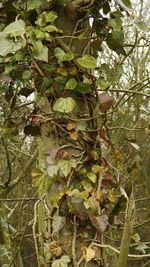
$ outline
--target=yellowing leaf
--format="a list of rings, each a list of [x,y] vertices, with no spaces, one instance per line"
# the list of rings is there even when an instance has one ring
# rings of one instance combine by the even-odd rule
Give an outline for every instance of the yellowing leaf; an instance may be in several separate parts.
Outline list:
[[[57,73],[58,73],[66,77],[68,76],[68,72],[66,68],[60,67],[57,69]]]
[[[99,156],[97,152],[98,151],[94,151],[93,149],[92,154],[94,160],[98,160]]]
[[[32,169],[31,173],[32,177],[37,177],[43,175],[42,171],[38,168],[33,168],[35,169]]]
[[[94,183],[96,183],[97,179],[96,174],[93,172],[89,172],[87,175],[88,178]]]
[[[102,166],[97,165],[93,165],[92,167],[92,171],[95,173],[102,173],[103,174],[105,170],[106,169]]]
[[[70,138],[75,141],[78,139],[78,135],[76,131],[75,131],[71,133],[70,134]]]
[[[66,128],[68,131],[72,130],[76,128],[76,123],[74,122],[69,122],[66,127]]]
[[[51,242],[49,246],[49,250],[52,255],[58,257],[62,254],[62,250],[60,246],[58,245],[57,240],[56,242],[55,240]]]
[[[72,112],[75,108],[76,107],[76,103],[74,99],[70,97],[65,98],[61,97],[57,99],[53,106],[53,110],[56,111],[64,113],[68,113]]]
[[[109,195],[108,196],[109,200],[113,203],[115,203],[117,199],[116,195],[113,189],[109,191]]]
[[[94,258],[95,256],[95,250],[92,249],[85,246],[81,247],[81,249],[83,254],[83,258],[84,258],[86,262],[88,262]]]
[[[67,68],[68,71],[70,75],[76,76],[77,74],[77,70],[76,66],[71,66]]]

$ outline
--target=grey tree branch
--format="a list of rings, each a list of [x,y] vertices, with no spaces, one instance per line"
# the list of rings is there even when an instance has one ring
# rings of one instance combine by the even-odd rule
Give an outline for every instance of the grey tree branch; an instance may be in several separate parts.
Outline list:
[[[24,177],[29,170],[31,166],[35,160],[38,154],[38,150],[35,150],[35,151],[32,157],[30,158],[25,166],[18,177],[10,184],[6,188],[2,188],[0,191],[0,198],[5,198],[8,193],[17,186]]]

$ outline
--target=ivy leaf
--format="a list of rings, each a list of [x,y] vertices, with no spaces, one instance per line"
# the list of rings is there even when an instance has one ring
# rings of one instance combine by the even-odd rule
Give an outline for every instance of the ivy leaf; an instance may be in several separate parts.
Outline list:
[[[1,39],[0,42],[0,56],[5,56],[11,53],[15,53],[17,50],[21,49],[24,45],[24,43],[23,42],[19,42],[19,40],[16,44],[13,40],[4,38],[5,39]]]
[[[100,87],[101,90],[105,90],[109,85],[108,81],[104,79],[106,78],[103,77],[99,77],[101,78],[98,78],[97,82],[99,87]]]
[[[66,160],[62,159],[63,160],[58,160],[57,165],[57,166],[65,177],[67,177],[71,171],[72,167],[72,162],[70,160]]]
[[[108,20],[108,25],[110,26],[117,31],[121,30],[122,22],[121,18],[119,17],[111,19]]]
[[[88,178],[94,183],[96,183],[97,179],[96,174],[93,172],[89,172],[87,175]]]
[[[84,94],[85,92],[85,94],[91,92],[91,88],[89,83],[78,82],[76,88],[76,90]]]
[[[70,138],[75,141],[77,141],[78,137],[78,135],[77,131],[73,131],[75,132],[70,133]]]
[[[42,44],[43,43],[39,40],[35,42],[34,43],[34,51],[33,55],[35,59],[41,60],[47,62],[48,62],[48,48]]]
[[[39,8],[42,4],[43,2],[43,0],[35,0],[37,1],[33,0],[28,0],[27,3],[27,9],[28,11],[31,10]]]
[[[89,208],[93,210],[98,210],[99,206],[99,202],[97,201],[95,197],[92,196],[90,197],[86,200],[84,201],[84,205],[86,209],[90,209]]]
[[[141,242],[140,241],[140,237],[138,233],[135,233],[132,237],[133,240],[137,243]]]
[[[88,262],[90,261],[95,257],[96,251],[88,247],[84,246],[82,247],[81,248],[83,255],[83,257],[87,263]]]
[[[145,22],[141,20],[137,20],[139,21],[135,21],[134,24],[137,28],[141,30],[146,32],[147,30],[148,32],[148,28]]]
[[[47,172],[50,177],[52,177],[56,175],[58,170],[58,167],[55,165],[51,165],[47,168]]]
[[[109,47],[109,48],[113,50],[118,54],[126,55],[126,53],[123,47],[124,41],[124,36],[123,31],[114,31],[113,29],[113,32],[108,34],[108,35],[106,39],[107,44]]]
[[[47,23],[53,23],[58,16],[57,16],[56,12],[52,11],[48,12],[45,11],[43,12],[39,15],[37,20],[36,23],[38,25],[42,27],[47,25]]]
[[[41,29],[44,31],[46,31],[50,33],[53,32],[58,32],[59,31],[56,26],[52,25],[48,25],[45,27]]]
[[[58,208],[59,204],[59,203],[61,199],[64,194],[63,192],[59,192],[54,195],[50,195],[49,199],[51,203],[53,206],[54,207]]]
[[[53,219],[52,228],[53,226],[53,234],[57,234],[64,226],[66,222],[66,218],[63,216],[55,215]]]
[[[68,113],[73,112],[74,108],[75,110],[76,104],[76,103],[74,99],[70,97],[64,98],[61,97],[57,99],[53,106],[53,110],[56,111],[64,113]]]
[[[38,168],[33,168],[35,169],[32,169],[31,173],[32,177],[38,177],[43,175],[42,171]]]
[[[52,267],[68,267],[68,264],[70,261],[69,257],[67,255],[63,255],[60,259],[54,260],[52,264]]]
[[[64,50],[58,47],[57,46],[54,50],[54,54],[55,56],[58,60],[58,62],[67,61],[69,61],[73,59],[73,53],[71,52],[66,53]]]
[[[84,191],[80,192],[78,189],[74,189],[71,191],[68,190],[67,193],[67,195],[73,197],[78,198],[82,198],[80,199],[86,200],[87,199],[89,195],[88,192]]]
[[[134,249],[139,250],[137,251],[144,253],[142,254],[146,254],[146,249],[150,249],[149,248],[147,245],[143,243],[139,243],[137,247]]]
[[[77,81],[73,78],[71,78],[71,80],[70,78],[66,84],[65,88],[71,90],[72,90],[76,87],[77,83]]]
[[[86,68],[92,68],[90,69],[96,68],[97,62],[95,58],[93,56],[89,55],[85,55],[81,58],[78,58],[77,61],[80,66]]]
[[[113,97],[110,96],[105,94],[106,93],[103,93],[99,95],[100,108],[101,112],[106,112],[107,111],[112,107],[113,103]]]
[[[1,32],[0,33],[0,37],[5,37],[9,35],[11,37],[23,36],[25,33],[25,22],[22,20],[16,20],[16,21],[11,23]]]
[[[105,232],[109,224],[108,222],[108,218],[107,215],[103,215],[99,216],[95,217],[97,216],[90,216],[90,219],[93,225],[98,231],[102,233]]]
[[[117,3],[123,7],[123,8],[128,9],[132,9],[132,6],[130,0],[117,0]]]
[[[93,188],[92,184],[88,181],[87,180],[83,180],[82,183],[82,185],[85,191],[89,193],[91,192]]]

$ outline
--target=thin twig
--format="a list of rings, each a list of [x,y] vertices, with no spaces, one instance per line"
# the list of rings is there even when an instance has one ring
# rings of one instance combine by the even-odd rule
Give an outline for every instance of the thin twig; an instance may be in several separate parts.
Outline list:
[[[37,256],[38,267],[42,266],[40,265],[39,256],[39,252],[37,240],[36,230],[37,218],[38,217],[37,214],[37,208],[40,202],[45,198],[46,194],[43,195],[45,196],[43,196],[35,203],[34,208],[34,221],[32,226],[33,234],[34,241],[36,254]]]
[[[102,248],[107,248],[117,253],[118,254],[120,254],[120,251],[117,249],[109,245],[95,243],[94,242],[92,246],[96,246]],[[131,258],[139,258],[137,259],[143,258],[150,257],[150,254],[141,255],[129,254],[128,253],[128,257]]]
[[[74,267],[78,267],[79,266],[77,262],[76,255],[76,245],[77,231],[76,216],[74,216],[73,230],[74,228],[73,232],[72,247],[72,251],[73,265]]]
[[[37,198],[9,198],[11,199],[0,198],[0,201],[4,202],[2,201],[6,202],[19,201],[34,201],[39,199]]]

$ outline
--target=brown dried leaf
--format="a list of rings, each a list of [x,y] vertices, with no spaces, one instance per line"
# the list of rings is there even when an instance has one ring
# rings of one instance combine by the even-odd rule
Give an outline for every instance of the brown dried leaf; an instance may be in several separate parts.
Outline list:
[[[76,131],[75,131],[71,133],[70,134],[70,138],[75,141],[77,141],[78,137],[78,135]]]
[[[87,263],[88,262],[91,260],[95,257],[95,250],[92,249],[85,246],[84,246],[80,248],[82,249],[81,250],[83,254],[83,257]]]
[[[62,255],[62,250],[60,246],[58,245],[57,240],[56,242],[55,240],[51,242],[49,246],[49,250],[52,255],[57,257],[61,255]]]
[[[105,112],[109,110],[112,106],[113,102],[113,97],[105,94],[106,93],[103,93],[99,95],[100,107],[101,112]]]
[[[103,215],[99,216],[90,216],[90,219],[94,227],[101,233],[105,232],[109,224],[108,221],[108,216],[106,215]]]
[[[70,131],[76,128],[76,123],[74,122],[69,122],[66,127],[67,130]]]

